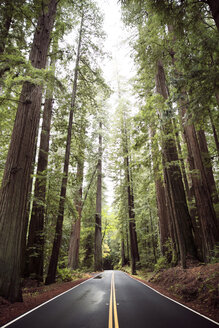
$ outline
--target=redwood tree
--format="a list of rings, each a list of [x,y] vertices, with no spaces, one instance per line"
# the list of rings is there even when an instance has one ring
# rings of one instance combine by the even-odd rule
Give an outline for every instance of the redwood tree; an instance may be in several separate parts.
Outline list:
[[[124,111],[123,112],[122,125],[123,140],[124,162],[126,179],[127,187],[128,211],[129,217],[129,230],[130,242],[131,264],[132,274],[136,274],[136,262],[140,260],[139,256],[138,247],[137,235],[136,228],[135,217],[134,196],[132,178],[131,173],[130,162],[129,153],[128,140],[126,123],[126,119]]]
[[[172,207],[172,211],[176,233],[176,238],[179,247],[181,264],[185,267],[186,265],[186,260],[190,255],[195,259],[197,255],[192,232],[192,227],[191,218],[188,210],[184,188],[182,180],[182,177],[179,165],[177,164],[178,160],[178,155],[175,140],[171,135],[173,132],[173,127],[171,117],[164,117],[163,132],[164,138],[162,147],[163,153],[164,165],[166,170],[167,176],[166,180],[168,191],[170,198]],[[166,82],[165,74],[162,62],[158,61],[157,67],[156,84],[156,90],[164,99],[168,99],[168,89]]]
[[[79,64],[81,53],[81,46],[83,29],[84,19],[84,12],[82,11],[80,27],[79,32],[79,36],[77,52],[76,61],[75,65],[73,86],[72,93],[71,106],[69,114],[68,130],[67,135],[65,155],[63,173],[60,196],[59,207],[54,239],[51,257],[50,259],[48,271],[46,279],[46,284],[50,284],[54,282],[56,278],[56,274],[59,254],[62,236],[62,230],[64,215],[64,210],[66,194],[68,178],[69,163],[71,142],[72,130],[74,110],[75,110],[75,106],[77,91]]]
[[[44,238],[44,222],[45,208],[46,194],[47,174],[46,172],[48,164],[49,145],[52,114],[53,102],[53,94],[52,90],[48,89],[46,95],[43,114],[42,130],[41,131],[39,152],[37,168],[37,175],[35,183],[34,192],[34,199],[32,207],[31,217],[29,229],[27,248],[26,256],[27,266],[26,265],[25,275],[30,276],[30,277],[39,281],[43,281]]]
[[[95,235],[94,256],[94,270],[97,271],[101,271],[102,269],[102,225],[101,221],[102,201],[102,122],[100,122],[99,125],[100,132],[99,133],[99,145],[98,154],[97,175],[97,184],[96,201],[96,205],[95,224]]]
[[[22,299],[20,284],[21,256],[21,252],[22,238],[25,238],[22,233],[24,228],[26,215],[26,207],[28,198],[28,194],[31,178],[30,174],[33,160],[35,142],[38,129],[42,95],[42,86],[28,82],[25,82],[22,89],[13,130],[4,173],[0,195],[0,258],[1,262],[0,269],[0,295],[12,301],[18,301]],[[33,67],[40,69],[45,68],[50,40],[50,35],[53,27],[57,5],[57,0],[50,0],[39,17],[30,54],[30,61]]]
[[[82,205],[83,204],[82,199],[83,189],[84,167],[84,142],[82,141],[84,136],[85,131],[85,127],[81,127],[80,136],[80,142],[82,142],[82,147],[78,146],[80,148],[77,160],[76,186],[76,188],[75,199],[74,199],[77,216],[77,218],[73,217],[72,229],[70,239],[68,255],[68,266],[73,269],[78,269],[79,257],[80,234],[81,227]]]

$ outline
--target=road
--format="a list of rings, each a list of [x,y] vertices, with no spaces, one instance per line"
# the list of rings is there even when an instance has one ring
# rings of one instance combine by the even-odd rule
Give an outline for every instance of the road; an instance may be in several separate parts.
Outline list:
[[[186,328],[217,328],[217,324],[195,313],[163,296],[120,271],[105,271],[98,276],[85,282],[32,311],[18,320],[17,320],[2,327],[19,328]]]

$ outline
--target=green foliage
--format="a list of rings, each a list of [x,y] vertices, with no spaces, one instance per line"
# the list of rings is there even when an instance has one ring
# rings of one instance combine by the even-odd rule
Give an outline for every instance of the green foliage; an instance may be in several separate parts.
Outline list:
[[[154,267],[154,270],[156,273],[160,271],[168,268],[169,266],[169,265],[167,261],[166,257],[162,256],[164,257],[160,257],[157,261],[157,262]]]
[[[219,261],[219,247],[217,244],[211,252],[211,254],[210,263],[215,264],[213,263],[218,263]]]
[[[62,268],[59,268],[58,266],[57,273],[57,277],[58,281],[65,282],[71,281],[73,280],[72,278],[73,274],[72,270],[66,267]]]

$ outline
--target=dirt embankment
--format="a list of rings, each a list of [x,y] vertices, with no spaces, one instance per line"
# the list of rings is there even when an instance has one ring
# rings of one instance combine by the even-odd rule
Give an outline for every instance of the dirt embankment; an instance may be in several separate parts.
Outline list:
[[[179,267],[170,268],[162,271],[154,275],[146,281],[141,279],[143,281],[151,287],[163,294],[179,302],[208,317],[217,322],[219,322],[219,263],[214,264],[202,265],[192,267],[187,269],[183,269]]]

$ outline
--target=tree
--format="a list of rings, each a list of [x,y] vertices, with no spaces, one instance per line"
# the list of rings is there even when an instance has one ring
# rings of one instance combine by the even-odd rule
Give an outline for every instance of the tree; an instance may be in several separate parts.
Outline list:
[[[131,144],[130,140],[131,136],[130,131],[131,127],[129,119],[129,104],[121,96],[120,85],[118,91],[118,102],[115,125],[113,133],[115,135],[113,156],[112,157],[112,170],[115,176],[114,178],[116,185],[116,195],[115,206],[118,207],[117,211],[120,218],[121,232],[121,239],[122,263],[127,262],[129,257],[129,251],[131,255],[131,265],[132,273],[136,275],[136,262],[138,262],[140,258],[138,248],[138,244],[136,227],[134,193],[134,182],[132,176],[132,163],[130,153],[131,155]],[[129,247],[125,257],[125,238]],[[129,238],[127,238],[126,227],[129,233]]]
[[[5,46],[9,30],[10,27],[13,14],[13,7],[11,3],[12,2],[5,0],[2,5],[1,16],[1,21],[0,30],[1,34],[0,49],[0,53],[1,55],[4,51]]]
[[[82,125],[81,130],[79,136],[80,139],[79,152],[77,160],[76,186],[75,201],[76,214],[77,214],[76,218],[73,219],[72,225],[72,229],[70,239],[68,254],[68,266],[74,270],[78,268],[79,260],[80,233],[82,212],[83,204],[84,200],[82,201],[83,190],[84,168],[85,161],[84,154],[85,143],[83,139],[84,139],[85,131],[86,127],[84,122],[82,122]]]
[[[130,242],[131,260],[132,270],[132,274],[136,274],[136,262],[139,261],[138,245],[137,238],[134,207],[134,198],[132,180],[130,165],[129,153],[128,146],[127,134],[125,116],[123,119],[123,126],[122,128],[124,141],[124,155],[125,169],[127,188],[128,207],[129,219],[129,226]]]
[[[182,181],[181,171],[179,167],[176,163],[178,162],[178,156],[175,141],[171,136],[173,129],[171,120],[167,117],[163,119],[167,122],[164,123],[163,132],[166,137],[163,143],[164,164],[166,168],[167,176],[166,184],[167,182],[168,193],[170,193],[170,197],[173,211],[174,224],[176,229],[176,234],[179,245],[181,263],[185,268],[186,264],[186,260],[187,256],[191,256],[196,258],[196,250],[193,238],[192,231],[191,218],[188,211],[184,188]],[[165,82],[165,75],[163,66],[160,60],[158,63],[158,69],[156,77],[156,88],[158,93],[161,94],[164,99],[168,99],[168,89]]]
[[[27,246],[27,267],[25,271],[25,275],[27,275],[39,281],[43,281],[43,274],[44,252],[44,223],[46,195],[47,173],[50,135],[52,114],[53,102],[53,92],[49,87],[47,91],[44,107],[42,127],[40,141],[38,160],[37,169],[37,175],[35,183],[34,192],[34,200],[33,202],[29,230]],[[52,65],[54,70],[54,63],[51,62],[51,67]]]
[[[157,11],[153,1],[146,1],[140,2],[136,1],[132,2],[126,1],[124,6],[124,10],[126,22],[132,24],[137,32],[138,38],[134,45],[136,53],[136,59],[139,65],[139,71],[140,77],[137,88],[140,98],[145,99],[146,105],[142,102],[146,110],[153,111],[153,106],[156,106],[157,112],[157,121],[156,125],[160,131],[160,136],[162,141],[160,145],[162,154],[163,175],[165,186],[165,200],[169,215],[169,231],[173,244],[175,244],[176,251],[180,257],[181,263],[185,268],[187,259],[191,257],[197,259],[196,249],[193,237],[193,229],[190,215],[189,214],[184,188],[176,145],[172,120],[174,117],[174,110],[171,103],[170,93],[167,85],[169,69],[169,59],[162,54],[172,55],[169,47],[168,50],[168,40],[162,15],[155,16],[154,13],[163,11],[166,3],[159,3]],[[153,77],[156,73],[156,91],[159,96],[153,96]],[[165,62],[165,67],[167,67],[167,76],[164,72],[164,65],[161,61],[161,57]],[[166,15],[166,24],[170,21]],[[148,114],[149,118],[153,121],[152,115]],[[177,10],[177,3],[172,7]]]
[[[100,122],[99,125],[99,145],[98,154],[97,175],[97,185],[96,200],[96,204],[95,225],[95,237],[94,258],[94,270],[97,271],[102,271],[102,231],[101,233],[102,227],[101,221],[102,201],[102,134],[101,136],[102,130],[102,122]]]
[[[60,196],[60,202],[57,221],[52,253],[49,266],[48,273],[46,280],[47,285],[55,281],[58,259],[62,236],[62,229],[64,217],[64,208],[67,189],[67,183],[69,176],[69,161],[72,151],[70,147],[72,136],[72,132],[74,132],[73,125],[73,115],[75,118],[76,109],[79,111],[85,111],[86,107],[89,103],[89,108],[91,108],[90,104],[94,105],[91,112],[95,114],[96,107],[96,103],[95,99],[99,85],[104,84],[103,78],[101,76],[101,71],[97,62],[97,57],[103,55],[103,52],[101,48],[101,42],[104,36],[101,29],[102,19],[99,14],[99,10],[93,2],[88,2],[78,6],[81,21],[79,35],[79,40],[77,48],[75,71],[73,86],[71,106],[69,121],[68,132],[63,173],[63,178]],[[77,156],[76,151],[74,151],[74,156]],[[87,103],[83,99],[90,100]],[[76,126],[78,122],[74,121]]]
[[[69,118],[67,138],[66,145],[65,156],[62,181],[60,197],[58,214],[55,235],[52,252],[51,256],[47,275],[46,280],[46,284],[50,284],[54,282],[56,277],[56,273],[58,261],[59,251],[61,243],[62,233],[62,229],[64,214],[64,209],[65,201],[67,186],[69,165],[70,151],[72,130],[73,118],[75,107],[77,88],[77,84],[79,64],[81,53],[81,45],[83,29],[84,19],[84,12],[82,11],[80,27],[76,60],[74,72],[74,79],[72,93],[71,106],[69,114]]]
[[[0,269],[0,295],[12,301],[17,301],[22,300],[20,284],[21,254],[21,246],[23,237],[23,228],[25,224],[26,208],[31,177],[30,176],[39,121],[42,95],[42,86],[28,82],[24,82],[21,94],[7,158],[0,196],[0,230],[1,234],[0,251],[1,264]],[[50,40],[50,36],[54,22],[57,4],[57,0],[51,0],[39,17],[30,54],[30,61],[33,67],[37,69],[41,69],[45,68]]]

